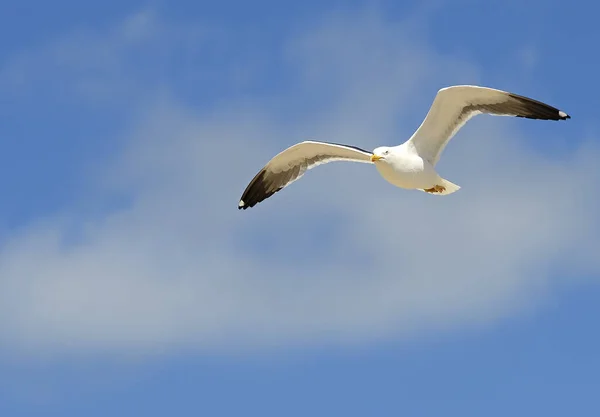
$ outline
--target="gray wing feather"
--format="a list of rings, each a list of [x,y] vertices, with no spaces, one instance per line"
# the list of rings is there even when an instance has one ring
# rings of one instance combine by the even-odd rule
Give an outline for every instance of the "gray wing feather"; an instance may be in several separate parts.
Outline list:
[[[500,90],[476,86],[454,86],[439,90],[427,115],[421,125],[409,140],[415,147],[418,153],[433,165],[437,163],[442,152],[449,141],[468,120],[479,114],[487,114],[499,116],[512,116],[532,119],[547,120],[564,120],[571,117],[558,109],[536,100]]]
[[[371,163],[372,152],[352,146],[327,142],[305,141],[284,150],[273,158],[259,171],[248,185],[243,193],[238,205],[238,209],[246,209],[254,206],[302,177],[306,171],[322,164],[337,161],[349,161]]]

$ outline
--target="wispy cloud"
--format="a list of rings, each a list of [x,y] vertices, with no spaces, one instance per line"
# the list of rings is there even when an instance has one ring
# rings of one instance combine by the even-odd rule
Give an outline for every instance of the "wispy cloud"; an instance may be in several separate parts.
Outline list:
[[[160,80],[167,82],[177,80],[188,82],[202,79],[204,69],[199,61],[198,75],[186,71],[212,48],[223,46],[213,42],[225,38],[219,29],[206,24],[200,25],[165,25],[153,9],[147,9],[134,14],[107,28],[80,27],[39,47],[24,51],[0,67],[0,87],[5,94],[30,95],[53,94],[57,97],[71,97],[75,99],[115,105],[117,101],[129,98],[139,100],[141,96],[150,90],[154,91],[163,86],[154,84]]]
[[[128,195],[130,205],[84,221],[69,221],[73,210],[66,206],[60,219],[35,223],[4,243],[0,252],[0,339],[9,348],[59,351],[152,351],[166,349],[239,349],[286,344],[364,342],[454,326],[485,323],[538,303],[570,267],[583,274],[599,272],[593,252],[598,246],[597,198],[580,184],[600,173],[595,163],[599,149],[585,142],[558,160],[519,144],[525,139],[518,129],[525,123],[546,123],[483,116],[468,124],[447,148],[439,167],[444,176],[464,188],[447,199],[396,189],[383,181],[371,166],[333,163],[311,171],[303,179],[250,211],[237,212],[236,202],[247,182],[272,155],[293,143],[308,138],[350,143],[368,148],[403,141],[419,123],[438,88],[451,83],[478,83],[478,66],[441,55],[399,25],[372,14],[366,18],[339,16],[321,21],[318,26],[287,41],[285,50],[272,52],[294,72],[285,95],[249,96],[216,101],[207,110],[190,107],[164,84],[134,99],[137,112],[126,132],[124,150],[106,169],[103,188]],[[94,61],[88,49],[64,48],[65,81],[84,60],[100,85],[112,92],[127,90],[140,64],[131,62],[115,84],[109,68],[120,68],[137,51],[167,50],[177,42],[195,43],[198,30],[172,32],[167,23],[141,13],[109,33],[93,35],[105,58]],[[7,68],[21,68],[25,83],[39,75],[30,63],[56,56],[55,47],[30,54]],[[559,124],[554,135],[569,134],[569,123]],[[186,70],[203,69],[201,61],[186,64]],[[76,243],[65,238],[74,227],[78,231]],[[145,64],[160,64],[158,56],[151,54]],[[78,68],[74,83],[88,79]],[[60,44],[76,44],[67,37]]]

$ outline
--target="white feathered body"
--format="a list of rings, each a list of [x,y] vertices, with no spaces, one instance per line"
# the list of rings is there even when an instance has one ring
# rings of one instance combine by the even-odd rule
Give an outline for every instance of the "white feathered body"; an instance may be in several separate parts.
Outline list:
[[[405,143],[396,147],[390,148],[390,153],[385,156],[385,161],[379,161],[375,163],[377,170],[385,180],[398,187],[406,189],[428,189],[440,184],[442,180],[430,163],[421,157],[410,143]]]

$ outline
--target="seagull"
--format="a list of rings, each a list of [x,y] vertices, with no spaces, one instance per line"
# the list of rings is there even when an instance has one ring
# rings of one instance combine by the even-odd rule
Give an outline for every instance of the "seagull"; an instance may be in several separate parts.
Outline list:
[[[457,85],[440,89],[437,93],[428,113],[420,126],[408,140],[397,146],[380,146],[371,152],[354,146],[336,143],[313,141],[304,141],[291,146],[275,156],[258,172],[245,189],[238,204],[238,209],[251,208],[302,177],[306,171],[321,164],[337,161],[347,161],[374,164],[381,176],[390,183],[403,189],[418,190],[435,195],[448,195],[460,190],[459,186],[443,178],[436,172],[435,167],[446,145],[464,124],[477,114],[487,114],[499,116],[511,116],[543,120],[565,120],[571,118],[568,114],[544,103],[527,97],[492,88],[470,85]]]

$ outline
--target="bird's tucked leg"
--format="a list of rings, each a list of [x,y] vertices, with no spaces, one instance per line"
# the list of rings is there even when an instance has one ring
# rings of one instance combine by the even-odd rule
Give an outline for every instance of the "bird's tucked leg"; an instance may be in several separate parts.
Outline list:
[[[443,186],[439,185],[435,185],[434,187],[428,189],[424,189],[425,192],[432,193],[440,193],[445,191],[447,189]]]

